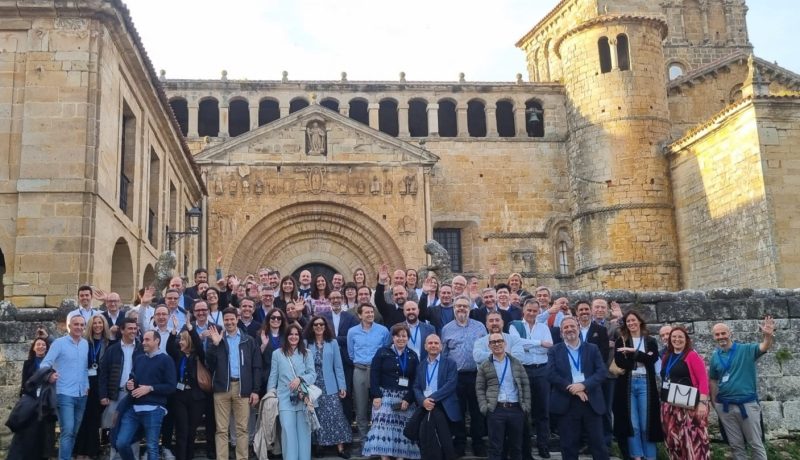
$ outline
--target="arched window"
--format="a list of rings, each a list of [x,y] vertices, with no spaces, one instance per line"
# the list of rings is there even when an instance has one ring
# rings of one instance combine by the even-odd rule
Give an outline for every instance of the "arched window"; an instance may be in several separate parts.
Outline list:
[[[385,133],[396,137],[399,133],[398,114],[397,110],[398,106],[397,102],[392,99],[385,99],[379,102],[379,130]]]
[[[609,41],[607,37],[601,37],[598,42],[598,50],[599,54],[600,64],[601,73],[606,73],[610,72],[612,67],[611,60],[611,55]]]
[[[467,108],[467,126],[470,137],[485,137],[487,132],[486,124],[485,105],[482,101],[475,99],[468,101]]]
[[[682,65],[678,63],[671,63],[668,68],[668,76],[669,80],[674,80],[684,75],[685,71]]]
[[[213,98],[207,98],[199,102],[198,119],[198,136],[204,136],[217,137],[219,133],[219,110],[218,101]]]
[[[266,124],[279,119],[280,117],[280,109],[278,101],[271,99],[264,99],[259,102],[258,123],[259,126]]]
[[[619,34],[617,37],[617,48],[618,66],[620,71],[626,71],[630,70],[630,64],[629,43],[627,35],[623,34]]]
[[[229,102],[228,131],[230,136],[234,137],[249,131],[250,123],[249,104],[247,100],[237,99]]]
[[[568,230],[562,227],[557,231],[556,236],[555,252],[558,274],[567,276],[573,274],[573,263],[574,259],[573,250],[573,242]]]
[[[369,119],[368,104],[366,100],[362,99],[352,99],[349,103],[349,118],[369,126]]]
[[[289,114],[293,113],[306,107],[309,105],[309,102],[303,98],[294,98],[290,103]]]
[[[741,99],[742,99],[742,89],[743,85],[740,83],[741,84],[736,84],[731,90],[729,93],[729,98],[728,102],[731,103],[735,102]]]
[[[408,122],[410,136],[415,137],[426,137],[429,133],[428,125],[427,108],[428,102],[422,99],[414,99],[409,101]]]
[[[320,105],[333,111],[338,113],[339,111],[339,103],[336,99],[330,98],[326,98],[321,101]]]
[[[513,102],[508,100],[501,100],[496,103],[496,119],[498,134],[501,137],[514,137],[516,133],[514,114],[513,106]]]
[[[456,105],[453,101],[446,99],[438,100],[439,109],[438,107],[438,117],[439,133],[440,137],[455,137],[457,134],[457,128]]]
[[[178,123],[181,132],[184,137],[188,135],[188,105],[186,100],[182,98],[175,98],[171,100],[170,99],[169,104]]]
[[[530,100],[526,102],[525,116],[526,124],[526,130],[529,137],[544,137],[544,129],[545,115],[541,103],[535,100]]]

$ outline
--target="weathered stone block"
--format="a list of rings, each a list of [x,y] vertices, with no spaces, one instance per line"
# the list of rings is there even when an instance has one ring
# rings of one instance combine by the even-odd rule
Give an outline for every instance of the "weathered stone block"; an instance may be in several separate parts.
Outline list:
[[[787,430],[796,432],[800,430],[800,401],[796,400],[783,402],[784,425]]]

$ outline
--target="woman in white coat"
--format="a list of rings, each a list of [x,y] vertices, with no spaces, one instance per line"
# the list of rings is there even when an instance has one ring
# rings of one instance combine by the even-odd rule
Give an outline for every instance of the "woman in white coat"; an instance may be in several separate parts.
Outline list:
[[[305,396],[301,390],[301,383],[308,385],[313,384],[316,379],[313,356],[307,351],[302,339],[302,330],[298,324],[292,323],[286,328],[284,340],[280,348],[273,352],[270,374],[266,390],[276,389],[278,400],[279,417],[282,429],[283,460],[311,460],[311,431],[306,418]]]

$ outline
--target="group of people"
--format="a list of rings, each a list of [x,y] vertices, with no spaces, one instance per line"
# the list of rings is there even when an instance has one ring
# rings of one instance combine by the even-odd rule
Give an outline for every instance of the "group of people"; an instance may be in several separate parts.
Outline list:
[[[775,320],[765,317],[762,343],[734,343],[731,329],[721,322],[711,329],[718,347],[709,358],[709,367],[694,349],[688,329],[679,325],[661,327],[660,342],[650,335],[642,314],[601,298],[572,301],[564,297],[553,299],[547,286],[528,293],[519,274],[480,290],[477,280],[458,276],[442,284],[433,275],[419,283],[415,270],[390,270],[385,264],[378,268],[378,284],[369,287],[365,270],[357,269],[350,283],[338,272],[329,279],[303,270],[297,279],[266,268],[242,280],[217,272],[218,286],[210,286],[206,269],[196,269],[192,287],[176,276],[162,294],[151,287],[141,290],[135,306],[123,310],[119,295],[81,286],[78,291],[78,308],[67,315],[68,334],[53,341],[41,327],[24,364],[21,397],[38,398],[54,393],[59,430],[59,459],[96,458],[106,437],[111,446],[111,459],[137,460],[139,441],[144,437],[148,459],[193,459],[197,428],[205,422],[207,458],[229,459],[229,444],[235,445],[235,459],[244,460],[255,453],[248,446],[264,442],[285,460],[308,460],[316,450],[331,449],[345,459],[355,438],[363,440],[362,455],[404,459],[463,457],[469,440],[474,456],[517,460],[550,457],[550,439],[557,434],[563,459],[577,459],[582,447],[595,459],[607,459],[613,439],[627,459],[655,459],[657,443],[663,442],[672,459],[709,459],[708,414],[712,403],[736,458],[766,458],[761,431],[755,361],[772,346]],[[47,458],[52,447],[55,416],[43,417],[15,433],[9,458]],[[671,395],[676,388],[693,390],[697,401],[678,404]],[[50,384],[55,392],[41,391]]]

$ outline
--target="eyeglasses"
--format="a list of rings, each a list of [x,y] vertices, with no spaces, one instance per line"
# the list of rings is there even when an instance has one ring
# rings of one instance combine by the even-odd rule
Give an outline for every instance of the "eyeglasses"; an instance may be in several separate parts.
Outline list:
[[[325,323],[315,323],[314,322],[313,327],[325,327]]]
[[[272,316],[268,319],[273,320],[282,321],[283,318],[280,316]]]
[[[503,344],[504,342],[504,340],[502,339],[498,340],[490,340],[489,343],[490,345],[494,345]]]
[[[208,312],[210,310],[206,309],[199,309],[195,308],[194,311],[196,313],[204,312]]]

